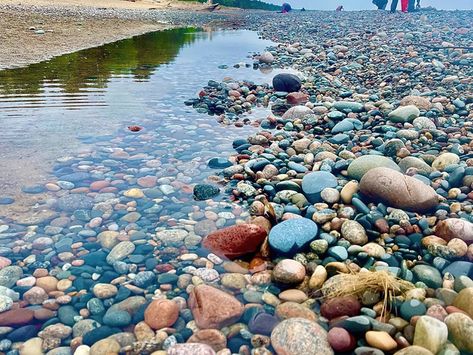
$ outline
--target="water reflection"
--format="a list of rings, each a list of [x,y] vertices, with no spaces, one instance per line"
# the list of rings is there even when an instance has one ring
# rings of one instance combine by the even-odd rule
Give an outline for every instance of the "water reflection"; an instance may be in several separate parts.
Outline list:
[[[45,92],[44,82],[52,83],[66,93],[75,93],[85,90],[105,88],[113,75],[130,75],[136,80],[147,80],[160,65],[171,62],[178,54],[182,47],[195,41],[197,29],[192,28],[185,28],[156,32],[77,52],[57,57],[49,61],[34,64],[24,68],[0,71],[0,95],[33,95]]]

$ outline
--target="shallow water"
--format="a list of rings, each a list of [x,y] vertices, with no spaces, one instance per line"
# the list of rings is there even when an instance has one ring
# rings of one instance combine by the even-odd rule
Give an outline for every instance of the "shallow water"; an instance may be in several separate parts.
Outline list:
[[[49,196],[41,194],[25,194],[20,191],[23,186],[47,183],[56,158],[82,153],[86,156],[97,150],[97,144],[113,149],[126,149],[127,140],[138,140],[125,128],[129,125],[139,125],[145,128],[140,134],[149,133],[148,141],[159,142],[177,164],[199,159],[198,172],[193,172],[195,182],[212,172],[204,166],[207,158],[214,156],[225,156],[232,151],[230,142],[252,128],[239,128],[219,125],[213,117],[197,113],[182,102],[193,97],[211,79],[220,81],[225,77],[252,80],[257,83],[269,82],[277,72],[264,73],[250,68],[233,68],[234,64],[244,60],[251,65],[250,53],[264,49],[270,42],[259,39],[256,33],[248,31],[202,31],[191,28],[152,33],[63,56],[24,68],[0,71],[0,122],[3,128],[0,143],[0,197],[14,197],[14,205],[0,206],[0,216],[15,212],[28,213],[28,207],[34,203],[43,204]],[[146,148],[140,147],[140,154],[149,153]],[[218,65],[227,65],[229,69],[218,69]],[[89,166],[100,163],[95,159]]]

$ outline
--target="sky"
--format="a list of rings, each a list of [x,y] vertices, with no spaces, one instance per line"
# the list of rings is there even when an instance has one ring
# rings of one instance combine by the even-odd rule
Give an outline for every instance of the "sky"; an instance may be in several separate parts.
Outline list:
[[[266,0],[267,2],[271,2],[277,4],[281,4],[284,2],[289,2],[293,8],[299,8],[306,7],[306,9],[327,10],[334,10],[339,5],[343,5],[346,10],[354,10],[375,9],[375,7],[372,3],[372,0]],[[473,10],[473,0],[421,0],[421,4],[423,7],[432,6],[438,9],[445,9],[449,10],[460,9],[464,10],[466,9]],[[391,1],[389,1],[388,6],[390,5]],[[400,0],[398,5],[400,7]]]

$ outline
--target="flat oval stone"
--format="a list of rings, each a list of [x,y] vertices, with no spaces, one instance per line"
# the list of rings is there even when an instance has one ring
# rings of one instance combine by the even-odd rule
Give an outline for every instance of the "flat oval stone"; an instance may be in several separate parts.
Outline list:
[[[359,181],[368,171],[375,168],[382,167],[388,168],[396,171],[400,171],[399,167],[394,161],[389,158],[383,156],[373,155],[364,155],[352,161],[348,167],[348,176]]]
[[[367,172],[360,181],[360,191],[368,197],[378,202],[384,202],[393,207],[411,211],[420,212],[428,211],[436,207],[439,203],[438,195],[433,188],[425,184],[419,180],[388,168],[375,168]]]
[[[233,259],[257,251],[259,247],[267,236],[266,230],[260,226],[252,224],[242,224],[224,228],[212,233],[205,237],[202,243],[203,246],[219,256],[224,256],[230,259]]]
[[[334,188],[338,186],[337,178],[332,174],[328,172],[324,171],[317,171],[305,175],[302,181],[302,189],[304,194],[310,203],[321,202],[321,192],[326,188]]]
[[[271,248],[277,253],[286,255],[293,254],[306,247],[317,236],[318,230],[316,223],[306,218],[294,218],[282,222],[273,227],[270,231],[268,241]]]

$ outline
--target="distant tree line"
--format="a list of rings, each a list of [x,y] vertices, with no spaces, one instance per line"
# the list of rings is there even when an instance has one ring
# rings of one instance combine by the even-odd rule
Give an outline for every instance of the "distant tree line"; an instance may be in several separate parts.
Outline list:
[[[279,6],[272,4],[266,3],[262,1],[256,0],[213,0],[214,3],[218,3],[223,6],[231,7],[235,7],[245,9],[255,9],[264,10],[277,11],[281,10],[281,6]],[[196,0],[202,3],[206,3],[208,0]]]

